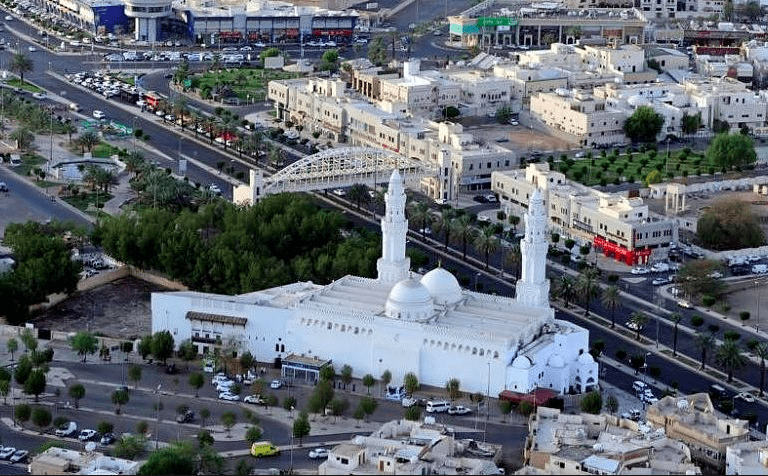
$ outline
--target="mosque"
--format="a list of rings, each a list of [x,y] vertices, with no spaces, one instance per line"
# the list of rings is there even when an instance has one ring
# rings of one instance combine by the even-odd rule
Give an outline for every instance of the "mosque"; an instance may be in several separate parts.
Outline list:
[[[443,388],[449,379],[458,378],[461,391],[495,395],[504,390],[527,393],[540,386],[561,393],[590,391],[598,384],[598,365],[589,353],[589,331],[574,324],[554,318],[554,311],[549,304],[549,281],[545,275],[547,248],[547,217],[540,191],[534,188],[524,220],[526,233],[521,241],[522,275],[516,286],[516,299],[463,290],[454,276],[440,266],[421,276],[410,271],[410,260],[406,256],[406,197],[402,178],[396,169],[391,176],[385,198],[386,212],[381,220],[382,254],[377,263],[378,275],[376,279],[347,275],[327,285],[299,282],[241,295],[231,296],[187,291],[152,293],[152,332],[170,330],[177,345],[188,338],[202,355],[221,347],[249,351],[258,361],[280,363],[284,377],[314,381],[323,366],[332,364],[337,372],[345,365],[351,366],[355,379],[370,373],[377,379],[388,370],[395,386],[411,371],[422,384]]]

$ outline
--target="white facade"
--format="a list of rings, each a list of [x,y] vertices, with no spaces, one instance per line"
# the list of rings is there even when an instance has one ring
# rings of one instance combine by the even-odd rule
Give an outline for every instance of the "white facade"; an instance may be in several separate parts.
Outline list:
[[[346,276],[327,285],[296,283],[238,296],[228,296],[189,292],[152,293],[152,331],[170,330],[177,344],[189,338],[204,354],[233,341],[263,362],[293,354],[331,360],[335,366],[350,365],[356,378],[371,373],[377,377],[389,369],[396,384],[407,372],[414,372],[423,384],[441,387],[451,378],[459,378],[463,391],[484,393],[489,385],[494,394],[506,389],[527,393],[540,385],[561,392],[590,390],[597,384],[598,366],[588,352],[588,331],[568,322],[556,320],[548,299],[549,283],[545,276],[547,244],[546,216],[541,199],[531,202],[523,248],[523,276],[518,285],[516,299],[461,290],[455,277],[440,267],[421,277],[409,271],[409,261],[405,256],[405,197],[399,172],[395,171],[391,177],[386,199],[387,211],[382,219],[383,253],[377,264],[378,279]]]

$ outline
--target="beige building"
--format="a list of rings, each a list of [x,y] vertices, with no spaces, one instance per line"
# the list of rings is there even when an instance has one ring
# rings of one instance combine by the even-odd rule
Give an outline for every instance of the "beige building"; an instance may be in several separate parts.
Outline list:
[[[725,475],[768,475],[768,441],[762,440],[739,443],[728,446],[726,450],[726,460]]]
[[[405,105],[405,110],[407,114],[424,117],[435,118],[441,117],[443,109],[449,106],[458,107],[461,94],[459,84],[442,76],[438,71],[420,71],[420,60],[414,60],[403,63],[403,78],[380,78],[380,101],[388,103]]]
[[[541,190],[548,214],[550,230],[568,238],[590,243],[605,254],[628,264],[646,263],[654,250],[668,245],[677,238],[677,228],[674,220],[652,213],[640,197],[628,198],[624,195],[604,193],[571,181],[560,172],[550,171],[547,163],[528,164],[527,169],[497,172],[492,175],[492,189],[498,196],[503,210],[509,215],[521,216],[527,208],[529,198],[535,187]]]
[[[699,393],[680,398],[668,396],[648,408],[646,417],[649,424],[663,428],[668,436],[683,442],[690,448],[693,461],[700,465],[708,465],[723,473],[726,467],[726,453],[729,446],[749,441],[749,432],[748,421],[728,418],[715,411],[708,393]]]
[[[104,475],[116,474],[135,475],[141,465],[137,462],[107,456],[98,452],[84,452],[62,448],[53,447],[32,458],[29,467],[29,473],[36,475],[70,475],[74,474],[87,475],[95,474]]]
[[[590,91],[582,90],[557,89],[554,93],[538,93],[531,97],[530,108],[530,113],[549,126],[573,137],[583,146],[587,147],[606,146],[625,143],[626,138],[623,128],[627,115],[624,111],[608,106],[605,100],[595,97]]]
[[[747,85],[731,78],[725,77],[724,78],[700,80],[688,80],[683,84],[693,103],[704,112],[702,116],[702,122],[708,128],[712,128],[716,120],[728,124],[731,130],[737,130],[743,127],[753,128],[765,126],[768,107],[766,98],[750,90]]]
[[[692,462],[690,450],[683,444],[666,437],[662,431],[611,415],[565,414],[557,409],[539,407],[529,420],[529,433],[524,449],[524,468],[517,474],[702,474]]]
[[[501,450],[501,446],[466,440],[457,440],[452,436],[452,431],[441,425],[434,425],[434,418],[427,418],[431,423],[414,422],[402,419],[386,423],[378,430],[368,436],[356,436],[350,442],[338,445],[329,451],[329,457],[318,467],[318,475],[350,474],[435,474],[448,475],[471,474],[498,474],[498,469],[494,463],[494,458]]]

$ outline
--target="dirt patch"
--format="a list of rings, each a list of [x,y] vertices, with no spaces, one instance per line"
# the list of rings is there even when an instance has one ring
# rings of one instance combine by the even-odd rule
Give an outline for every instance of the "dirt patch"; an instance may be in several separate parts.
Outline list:
[[[100,333],[108,337],[126,339],[139,337],[151,333],[151,293],[169,291],[169,289],[129,276],[111,282],[83,293],[78,293],[51,308],[41,315],[32,320],[36,327],[48,329],[55,331],[75,332],[83,330]]]

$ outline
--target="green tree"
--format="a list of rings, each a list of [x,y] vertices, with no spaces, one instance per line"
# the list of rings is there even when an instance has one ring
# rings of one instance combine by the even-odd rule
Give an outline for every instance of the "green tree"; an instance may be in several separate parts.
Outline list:
[[[253,356],[249,351],[244,351],[240,356],[239,361],[241,368],[244,372],[253,369],[256,361]]]
[[[90,153],[95,146],[101,142],[100,138],[95,132],[87,131],[82,133],[77,140],[78,143],[84,151],[86,148]]]
[[[371,397],[367,396],[360,399],[359,405],[362,409],[366,416],[367,421],[368,417],[374,413],[379,403]]]
[[[416,375],[412,372],[408,372],[404,377],[404,387],[408,395],[412,395],[418,390],[419,386],[419,381]]]
[[[664,123],[664,116],[658,113],[650,106],[639,106],[635,111],[625,122],[623,129],[626,135],[634,142],[655,142],[657,136],[661,130]]]
[[[327,365],[320,370],[319,375],[320,379],[323,380],[332,381],[335,377],[335,369],[333,365]]]
[[[705,158],[709,163],[714,164],[719,168],[728,168],[752,164],[756,161],[757,157],[752,138],[748,136],[738,133],[732,134],[718,134],[711,142],[705,154]]]
[[[280,55],[280,50],[276,47],[271,47],[263,50],[260,54],[260,58],[262,61],[266,58],[271,57],[275,57]]]
[[[499,400],[498,403],[501,412],[504,416],[506,421],[506,417],[511,413],[512,409],[512,404],[510,401],[506,400]]]
[[[332,383],[328,380],[323,379],[318,382],[313,392],[310,396],[307,406],[308,410],[313,413],[323,413],[328,405],[333,399],[334,395],[334,391],[332,387]]]
[[[617,411],[619,404],[617,398],[613,395],[608,395],[605,400],[605,408],[610,412],[608,413],[613,414]]]
[[[438,217],[433,221],[435,232],[444,234],[444,244],[446,251],[450,240],[452,231],[454,226],[453,223],[455,219],[454,212],[450,209],[444,209]]]
[[[34,65],[32,60],[25,55],[20,53],[16,53],[13,57],[10,67],[11,71],[19,75],[21,83],[24,83],[24,74],[32,71]]]
[[[445,388],[451,402],[453,402],[461,397],[460,384],[459,379],[455,378],[450,378],[446,383]]]
[[[214,438],[208,430],[199,430],[196,436],[198,443],[198,448],[203,448],[207,446],[212,446],[215,442]]]
[[[117,390],[112,393],[111,398],[112,403],[116,406],[115,413],[120,415],[123,406],[128,403],[130,397],[127,391],[123,390]]]
[[[157,359],[163,361],[163,365],[166,365],[167,359],[173,355],[174,347],[174,338],[168,330],[155,333],[152,338],[152,355]]]
[[[299,438],[299,445],[301,446],[303,438],[310,434],[311,429],[307,413],[303,410],[296,419],[293,424],[292,431],[294,438]]]
[[[40,407],[35,407],[32,412],[31,417],[31,421],[39,428],[40,434],[43,434],[43,430],[50,425],[52,420],[52,416],[50,412],[46,408]]]
[[[700,332],[696,334],[695,340],[696,346],[700,349],[701,353],[701,365],[700,369],[703,370],[705,369],[707,354],[707,350],[713,347],[715,342],[714,336],[708,332]]]
[[[353,184],[348,190],[347,194],[347,198],[351,201],[355,203],[358,211],[360,211],[362,202],[363,204],[370,200],[370,196],[367,191],[369,191],[367,186],[363,184]]]
[[[622,302],[619,290],[617,286],[613,285],[606,288],[602,294],[601,299],[601,303],[611,314],[611,328],[615,328],[615,312],[618,308]]]
[[[177,447],[168,447],[157,450],[150,454],[146,462],[139,469],[137,474],[142,475],[181,475],[196,474],[193,457],[186,451],[182,451]]]
[[[406,420],[413,421],[420,421],[421,417],[421,409],[417,406],[411,406],[405,410],[404,417]]]
[[[86,395],[86,390],[84,386],[79,383],[70,385],[68,389],[68,396],[74,400],[75,408],[79,408],[79,401]]]
[[[637,311],[632,313],[630,317],[630,321],[633,325],[635,329],[636,333],[636,340],[640,341],[640,333],[645,325],[649,319],[647,315],[639,311]]]
[[[201,420],[201,426],[205,426],[205,421],[210,417],[211,413],[209,409],[205,407],[199,410],[201,411],[199,412]]]
[[[9,395],[11,387],[10,384],[10,380],[8,379],[4,379],[0,380],[0,394],[3,398],[3,404],[7,406],[7,396]]]
[[[582,398],[580,406],[583,412],[588,413],[595,414],[599,414],[602,408],[603,404],[602,397],[599,392],[593,391],[588,394]]]
[[[112,422],[106,421],[100,421],[95,429],[102,435],[113,432],[114,428],[114,424]]]
[[[742,350],[735,339],[725,339],[721,345],[717,349],[715,356],[716,362],[726,371],[728,376],[727,381],[732,382],[733,376],[733,372],[743,367],[747,362],[746,357],[742,354]]]
[[[370,395],[370,388],[375,385],[376,379],[369,373],[364,376],[362,380],[363,385],[366,387],[367,391],[367,395]]]
[[[195,398],[199,397],[199,389],[203,387],[204,383],[204,377],[201,373],[197,372],[190,375],[189,379],[189,383],[195,390]]]
[[[590,268],[584,270],[580,275],[577,281],[576,286],[578,292],[584,304],[585,310],[584,315],[589,316],[591,301],[600,294],[601,289],[598,281],[599,273],[598,269]]]
[[[263,435],[263,432],[261,428],[257,426],[250,426],[246,431],[244,438],[248,443],[250,447],[254,443],[260,441]]]
[[[720,270],[722,266],[719,262],[712,260],[691,260],[680,268],[677,274],[676,282],[679,288],[688,296],[695,298],[704,293],[713,296],[721,296],[724,292],[724,283],[719,279],[714,277],[714,272]]]
[[[18,341],[14,338],[9,338],[7,342],[7,351],[12,354],[11,355],[11,361],[14,361],[14,354],[18,349]]]
[[[98,339],[91,332],[81,331],[70,338],[70,345],[73,351],[75,351],[81,358],[83,363],[85,362],[88,354],[94,354],[98,348]]]
[[[494,228],[490,226],[487,226],[480,229],[480,231],[475,239],[475,246],[479,252],[483,254],[485,258],[485,269],[489,270],[489,260],[490,254],[494,253],[498,248],[499,244],[498,237],[496,236]]]
[[[384,387],[388,386],[391,382],[392,378],[392,374],[389,370],[385,370],[382,374],[380,379],[382,384]]]
[[[33,366],[31,360],[28,355],[22,355],[19,360],[14,371],[14,380],[20,385],[24,385],[29,378],[33,369]]]
[[[697,235],[707,248],[719,250],[759,247],[765,244],[765,236],[755,215],[751,210],[751,204],[745,201],[730,199],[723,199],[716,202],[702,214],[697,223]]]
[[[140,366],[136,365],[130,365],[128,369],[128,378],[134,382],[135,388],[138,388],[138,384],[142,377],[142,370]]]
[[[702,121],[701,112],[696,113],[698,114],[691,115],[684,113],[681,119],[681,128],[684,133],[689,136],[697,132],[702,125]]]
[[[768,359],[768,343],[764,341],[760,342],[755,342],[755,346],[751,346],[752,353],[760,359],[760,379],[759,396],[763,397],[764,393],[765,375],[766,366],[765,363],[766,359]]]
[[[341,380],[345,387],[351,382],[352,378],[353,369],[348,365],[344,365],[341,370]]]
[[[143,435],[135,435],[131,436],[124,436],[116,441],[112,454],[112,455],[116,457],[128,459],[134,459],[144,451],[146,441],[146,437]]]
[[[20,404],[16,406],[14,412],[15,419],[19,422],[23,424],[29,420],[31,416],[32,410],[31,406],[28,404]]]
[[[421,230],[422,238],[426,238],[426,230],[432,222],[433,218],[431,208],[428,203],[419,201],[410,203],[408,208],[409,212],[409,221],[419,224]]]
[[[149,355],[152,354],[152,335],[147,335],[142,338],[139,343],[137,349],[139,354],[141,355],[142,359],[146,360]]]
[[[467,215],[462,215],[455,220],[453,224],[454,229],[453,229],[452,233],[462,244],[462,255],[464,260],[466,260],[467,247],[469,243],[474,243],[478,238],[478,231],[473,224],[471,218]]]
[[[222,424],[225,428],[227,432],[227,436],[229,437],[231,436],[230,432],[232,427],[236,424],[237,420],[237,415],[231,411],[227,411],[222,414],[221,419]]]

